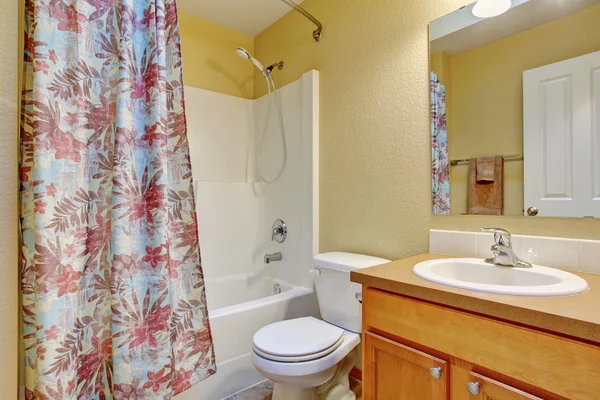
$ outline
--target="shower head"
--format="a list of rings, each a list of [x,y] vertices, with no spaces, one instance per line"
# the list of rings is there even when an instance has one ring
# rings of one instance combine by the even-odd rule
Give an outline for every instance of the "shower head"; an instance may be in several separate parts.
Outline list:
[[[256,59],[245,49],[240,47],[236,51],[236,52],[241,58],[249,60],[257,67],[262,74],[266,77],[268,73],[267,72],[264,66]]]

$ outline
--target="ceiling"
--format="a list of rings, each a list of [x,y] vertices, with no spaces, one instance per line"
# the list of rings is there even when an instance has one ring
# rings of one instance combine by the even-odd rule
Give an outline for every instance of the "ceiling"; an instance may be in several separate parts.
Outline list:
[[[201,18],[242,33],[255,37],[287,13],[291,11],[291,8],[280,0],[178,0],[178,7],[182,10]],[[301,4],[301,0],[295,1]]]

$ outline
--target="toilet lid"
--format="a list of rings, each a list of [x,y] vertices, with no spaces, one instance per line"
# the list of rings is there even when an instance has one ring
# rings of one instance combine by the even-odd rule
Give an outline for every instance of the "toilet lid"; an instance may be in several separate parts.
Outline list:
[[[278,357],[298,357],[310,355],[323,352],[331,348],[339,342],[342,338],[344,331],[340,328],[312,317],[305,317],[275,323],[262,328],[254,336],[254,346],[260,353]]]

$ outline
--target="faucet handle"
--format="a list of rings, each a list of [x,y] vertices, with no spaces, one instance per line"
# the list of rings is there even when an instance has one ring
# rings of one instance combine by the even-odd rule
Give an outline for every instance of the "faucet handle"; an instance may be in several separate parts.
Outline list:
[[[494,233],[494,239],[496,244],[499,245],[507,247],[511,247],[511,233],[506,230],[499,228],[483,228],[483,227],[480,229],[484,232]]]

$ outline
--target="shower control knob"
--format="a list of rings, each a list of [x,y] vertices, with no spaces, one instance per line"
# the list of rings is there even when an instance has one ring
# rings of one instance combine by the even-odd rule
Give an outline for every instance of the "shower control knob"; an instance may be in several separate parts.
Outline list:
[[[470,382],[467,384],[467,388],[470,394],[474,396],[478,396],[480,392],[480,384],[477,382]]]
[[[537,216],[539,213],[539,209],[536,207],[531,207],[527,209],[528,216]]]
[[[274,223],[272,227],[272,233],[271,240],[276,242],[279,243],[283,243],[286,241],[288,233],[286,224],[283,220],[279,219],[274,222]]]
[[[435,379],[440,379],[440,378],[442,374],[442,368],[440,367],[434,367],[436,368],[431,368],[430,371],[431,376]]]

